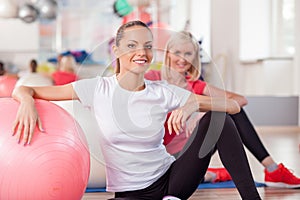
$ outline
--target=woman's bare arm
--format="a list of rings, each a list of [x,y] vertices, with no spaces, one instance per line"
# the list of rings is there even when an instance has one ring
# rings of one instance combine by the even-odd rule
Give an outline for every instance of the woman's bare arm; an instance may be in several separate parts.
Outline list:
[[[203,111],[204,112],[209,111],[213,111],[226,112],[230,114],[235,114],[240,112],[240,106],[236,100],[222,97],[212,97],[200,95],[196,95],[196,97],[199,107],[199,111]]]
[[[173,128],[177,135],[181,132],[185,125],[186,121],[193,112],[200,111],[205,112],[209,111],[213,111],[226,112],[230,114],[235,114],[240,112],[240,106],[235,100],[227,98],[221,97],[213,97],[201,95],[191,94],[184,106],[181,107],[173,111],[172,112],[168,120],[168,128],[170,133],[171,133]]]
[[[241,107],[242,107],[248,104],[248,103],[247,99],[243,96],[239,94],[225,90],[221,89],[211,85],[207,85],[204,89],[203,94],[207,96],[218,97],[226,97],[226,98],[235,100],[240,106]]]
[[[13,92],[12,97],[18,101],[20,101],[20,102],[25,98],[31,97],[36,98],[47,100],[54,100],[52,101],[59,100],[65,100],[78,99],[75,92],[74,93],[73,87],[70,83],[66,85],[58,86],[54,86],[34,87],[20,86],[16,88]]]
[[[19,106],[16,118],[13,124],[13,134],[17,137],[19,142],[23,140],[24,145],[30,143],[32,139],[35,127],[38,125],[39,130],[43,131],[42,125],[36,109],[34,102],[34,98],[37,98],[47,100],[65,100],[78,99],[72,85],[68,84],[69,85],[57,86],[33,87],[21,86],[17,87],[13,92],[12,97],[16,100],[20,102],[20,106]]]

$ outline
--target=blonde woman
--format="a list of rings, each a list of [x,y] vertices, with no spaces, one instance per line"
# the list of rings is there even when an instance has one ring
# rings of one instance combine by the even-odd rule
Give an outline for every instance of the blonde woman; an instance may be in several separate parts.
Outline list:
[[[73,56],[71,55],[66,55],[68,56],[63,56],[59,59],[58,66],[58,70],[53,73],[52,74],[51,76],[53,80],[54,85],[62,85],[70,83],[75,81],[78,80],[78,77],[76,73],[76,62]]]
[[[243,143],[255,157],[265,168],[265,182],[268,186],[288,188],[296,188],[300,187],[300,179],[291,173],[282,163],[277,164],[270,155],[262,143],[258,135],[243,108],[248,103],[246,98],[239,94],[218,88],[203,81],[199,80],[201,69],[199,44],[192,34],[188,32],[183,31],[174,34],[169,40],[166,47],[164,64],[161,71],[152,70],[145,74],[145,77],[150,80],[165,80],[169,83],[171,83],[191,91],[196,94],[214,97],[222,97],[234,100],[238,103],[241,108],[240,112],[230,116],[234,122]],[[182,150],[188,139],[185,135],[188,135],[194,127],[196,123],[190,123],[192,124],[186,132],[189,131],[189,133],[177,136],[166,133],[165,138],[165,144],[168,151],[172,154],[177,154]],[[205,181],[215,182],[220,181],[226,181],[232,179],[224,168],[218,169],[209,169],[205,177]]]

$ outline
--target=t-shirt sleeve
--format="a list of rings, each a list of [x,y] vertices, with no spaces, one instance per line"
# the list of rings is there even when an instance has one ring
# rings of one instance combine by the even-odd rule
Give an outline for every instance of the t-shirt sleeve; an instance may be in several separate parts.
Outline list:
[[[191,92],[187,90],[177,86],[171,84],[167,84],[168,88],[170,89],[171,95],[172,97],[170,102],[169,103],[171,107],[171,109],[174,109],[181,106],[185,105],[186,102],[191,94]]]
[[[91,108],[93,105],[94,96],[96,88],[100,79],[99,77],[95,77],[97,78],[87,79],[83,79],[72,83],[73,88],[81,103],[86,107],[87,107]]]

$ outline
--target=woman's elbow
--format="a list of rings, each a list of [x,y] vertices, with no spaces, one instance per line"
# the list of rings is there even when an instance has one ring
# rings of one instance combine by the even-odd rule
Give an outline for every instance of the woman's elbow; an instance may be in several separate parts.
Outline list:
[[[247,105],[248,103],[248,102],[247,98],[243,97],[241,103],[240,107],[241,106],[242,107]]]

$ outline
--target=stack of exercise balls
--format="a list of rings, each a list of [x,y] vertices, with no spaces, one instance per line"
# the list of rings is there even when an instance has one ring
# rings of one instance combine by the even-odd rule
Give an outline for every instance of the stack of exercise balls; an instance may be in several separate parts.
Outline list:
[[[12,135],[12,127],[19,105],[19,103],[11,98],[0,98],[0,108],[1,112],[0,119],[0,182],[0,200],[9,200],[80,200],[85,192],[89,176],[90,166],[90,155],[86,140],[85,135],[80,127],[70,114],[58,106],[50,102],[42,100],[35,100],[36,107],[42,122],[45,132],[43,133],[36,129],[32,142],[28,146],[18,142],[16,137]]]
[[[29,1],[20,1],[4,0],[0,0],[0,18],[18,18],[24,22],[29,23],[36,21],[36,19],[40,19],[41,21],[45,21],[47,22],[55,19],[57,15],[58,9],[58,5],[56,0],[41,0],[33,1],[37,3],[32,3]]]
[[[37,19],[38,15],[38,11],[33,5],[29,4],[24,4],[23,7],[22,5],[18,11],[18,15],[19,19],[23,20],[24,22],[29,23],[33,22]]]

